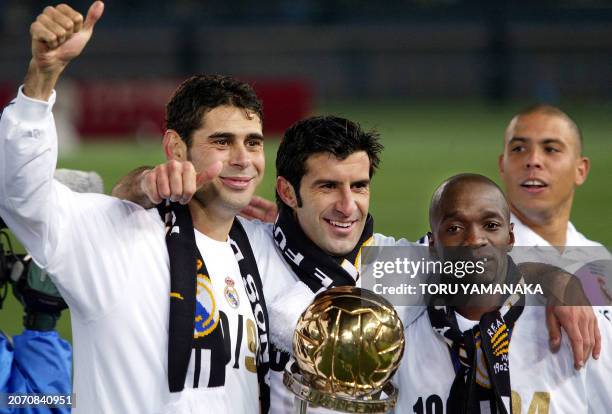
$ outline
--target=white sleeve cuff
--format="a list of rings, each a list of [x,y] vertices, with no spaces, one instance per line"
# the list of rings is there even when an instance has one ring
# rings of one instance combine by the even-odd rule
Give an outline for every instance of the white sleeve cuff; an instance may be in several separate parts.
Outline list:
[[[53,106],[56,99],[56,94],[55,89],[47,102],[31,98],[27,96],[23,93],[23,85],[19,88],[17,97],[8,105],[14,104],[12,111],[17,119],[26,122],[41,122],[39,121],[51,115]]]

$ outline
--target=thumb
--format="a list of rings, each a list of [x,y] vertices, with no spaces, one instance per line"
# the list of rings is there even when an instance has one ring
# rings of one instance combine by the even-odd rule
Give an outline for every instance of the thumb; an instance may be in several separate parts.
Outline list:
[[[103,13],[104,9],[104,3],[101,1],[95,1],[90,7],[87,14],[84,24],[83,29],[87,31],[91,31],[96,23],[101,17]]]
[[[197,174],[196,179],[196,188],[200,188],[205,184],[212,181],[216,177],[218,176],[221,171],[223,165],[221,161],[217,161],[211,165],[204,169],[204,170]]]
[[[561,338],[561,334],[560,325],[558,320],[554,314],[551,306],[546,307],[546,323],[548,328],[550,345],[551,351],[556,352],[560,348]]]

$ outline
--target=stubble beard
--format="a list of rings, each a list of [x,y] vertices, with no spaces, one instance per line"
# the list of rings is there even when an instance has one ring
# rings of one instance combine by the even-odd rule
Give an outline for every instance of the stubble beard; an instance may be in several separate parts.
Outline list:
[[[247,201],[238,200],[238,197],[242,198],[244,196],[234,196],[231,192],[219,190],[213,183],[204,186],[197,191],[196,192],[193,197],[203,209],[213,209],[221,213],[228,214],[237,215],[243,208],[247,206],[250,201],[250,196]]]

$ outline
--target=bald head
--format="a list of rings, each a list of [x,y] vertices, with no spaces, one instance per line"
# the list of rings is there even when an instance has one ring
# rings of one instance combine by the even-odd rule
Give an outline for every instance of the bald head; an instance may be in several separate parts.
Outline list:
[[[475,174],[468,173],[456,175],[444,181],[435,191],[432,197],[429,210],[429,218],[432,231],[435,229],[442,218],[451,211],[456,204],[455,201],[464,194],[482,193],[483,198],[486,195],[495,205],[502,212],[503,218],[510,222],[510,210],[504,194],[498,185],[490,179],[480,174]]]

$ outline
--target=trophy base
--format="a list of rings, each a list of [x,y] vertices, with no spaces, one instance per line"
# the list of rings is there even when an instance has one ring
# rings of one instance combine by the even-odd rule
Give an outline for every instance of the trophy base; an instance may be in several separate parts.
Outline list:
[[[283,383],[296,397],[295,414],[307,414],[307,406],[316,406],[347,413],[382,414],[387,413],[396,405],[398,393],[396,388],[388,381],[381,390],[387,397],[383,399],[361,399],[335,395],[319,391],[306,384],[303,377],[299,372],[296,364],[289,363],[285,371],[283,378]]]
[[[296,396],[294,399],[294,414],[307,414],[308,410],[308,402],[299,398]]]

